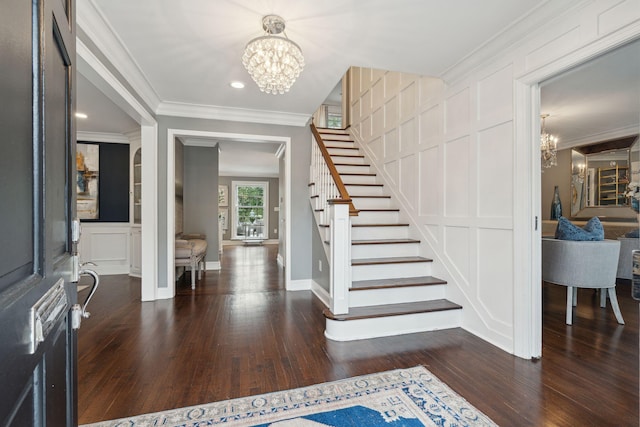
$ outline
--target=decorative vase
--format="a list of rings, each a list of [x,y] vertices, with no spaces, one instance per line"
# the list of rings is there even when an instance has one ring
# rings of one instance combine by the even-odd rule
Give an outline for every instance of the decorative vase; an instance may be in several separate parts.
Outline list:
[[[558,186],[555,186],[554,190],[554,194],[551,206],[551,212],[550,219],[555,219],[555,220],[559,219],[562,215],[562,206],[561,201],[559,195],[559,191]]]

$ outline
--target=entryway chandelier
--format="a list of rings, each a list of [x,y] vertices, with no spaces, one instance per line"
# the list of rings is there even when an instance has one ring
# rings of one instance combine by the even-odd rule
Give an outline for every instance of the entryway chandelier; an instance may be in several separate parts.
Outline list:
[[[541,117],[542,121],[541,130],[541,139],[540,143],[541,157],[542,168],[549,168],[557,165],[557,146],[558,138],[548,133],[547,132],[545,126],[545,120],[550,114],[542,114]]]
[[[263,18],[262,22],[266,35],[252,40],[247,44],[242,60],[243,64],[261,91],[273,94],[280,94],[287,93],[305,66],[301,48],[284,34],[285,22],[279,15],[268,15]],[[282,32],[283,37],[276,36]]]

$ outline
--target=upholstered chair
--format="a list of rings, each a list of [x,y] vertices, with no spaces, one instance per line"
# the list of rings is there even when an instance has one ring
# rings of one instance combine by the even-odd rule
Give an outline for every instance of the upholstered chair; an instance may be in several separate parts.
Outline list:
[[[618,304],[615,287],[620,247],[620,242],[616,240],[584,241],[576,241],[542,238],[542,279],[547,282],[567,287],[566,324],[571,325],[572,321],[573,308],[577,303],[577,288],[591,288],[600,290],[600,307],[606,307],[606,300],[608,296],[618,324],[625,324]]]

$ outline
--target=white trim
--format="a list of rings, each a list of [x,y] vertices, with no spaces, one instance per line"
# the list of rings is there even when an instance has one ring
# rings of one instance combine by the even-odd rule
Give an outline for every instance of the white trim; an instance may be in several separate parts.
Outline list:
[[[331,299],[331,297],[328,291],[326,290],[319,284],[314,280],[313,279],[311,286],[311,291],[327,308],[330,307]]]
[[[283,112],[226,107],[210,105],[202,105],[162,101],[154,111],[159,115],[232,121],[248,122],[253,123],[270,124],[301,127],[306,125],[312,115],[304,114]]]
[[[638,23],[611,34],[561,57],[538,69],[515,78],[516,89],[514,98],[517,114],[514,132],[517,139],[522,138],[524,144],[529,143],[529,149],[516,150],[515,183],[514,194],[522,194],[522,200],[514,197],[514,270],[518,276],[514,278],[514,355],[525,358],[540,357],[542,353],[542,293],[540,285],[541,281],[541,202],[539,150],[534,142],[539,140],[539,130],[536,125],[539,120],[539,94],[538,83],[637,38],[640,26]],[[538,230],[534,229],[533,221],[538,217]]]
[[[287,265],[291,257],[290,241],[291,229],[290,221],[291,211],[291,138],[283,136],[260,135],[232,133],[168,128],[167,133],[167,200],[165,208],[167,213],[166,235],[167,253],[166,263],[168,283],[173,293],[169,298],[175,294],[175,270],[174,266],[175,234],[175,143],[177,137],[190,136],[213,138],[235,139],[252,142],[282,142],[285,146],[285,199],[286,203],[285,216],[287,220],[285,224],[285,258]],[[288,290],[291,280],[291,269],[285,269],[285,285]],[[143,203],[145,202],[143,193]]]
[[[207,261],[205,264],[205,270],[209,271],[212,270],[216,271],[221,269],[221,265],[219,261]]]
[[[237,235],[237,221],[238,223],[236,202],[237,198],[237,186],[247,186],[260,187],[264,188],[263,206],[262,206],[264,214],[263,219],[263,236],[257,238],[264,241],[268,239],[269,235],[269,181],[231,181],[231,196],[229,200],[229,208],[231,211],[231,219],[232,235],[231,239],[234,240],[241,239],[239,240],[251,239],[251,237]]]
[[[596,142],[609,140],[633,136],[638,134],[638,125],[634,125],[628,127],[611,130],[583,137],[568,141],[564,141],[558,144],[558,150],[562,150]]]
[[[279,252],[278,251],[277,258],[277,263],[281,268],[285,268],[284,259],[281,253]]]
[[[114,143],[125,144],[130,144],[130,140],[126,135],[118,133],[92,132],[82,131],[78,131],[76,134],[77,141],[98,142]]]
[[[125,78],[137,94],[139,94],[142,98],[152,110],[156,109],[160,103],[160,98],[153,88],[148,79],[108,22],[100,12],[94,0],[86,0],[78,3],[77,12],[77,24],[102,53],[110,60],[112,64]]]
[[[289,291],[296,291],[311,290],[312,288],[312,279],[301,279],[299,280],[289,280],[286,284],[286,290]]]

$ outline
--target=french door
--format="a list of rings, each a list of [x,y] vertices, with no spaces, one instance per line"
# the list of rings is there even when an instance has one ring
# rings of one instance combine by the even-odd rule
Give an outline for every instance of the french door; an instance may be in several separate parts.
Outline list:
[[[70,324],[70,309],[77,299],[76,285],[72,281],[72,250],[71,220],[74,216],[75,131],[73,118],[75,91],[75,4],[73,0],[2,0],[0,19],[0,97],[2,104],[0,111],[0,201],[0,234],[2,241],[0,249],[0,426],[77,426],[76,363],[77,335]]]

